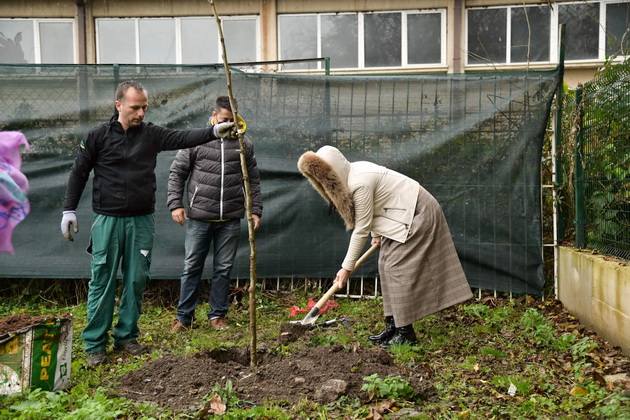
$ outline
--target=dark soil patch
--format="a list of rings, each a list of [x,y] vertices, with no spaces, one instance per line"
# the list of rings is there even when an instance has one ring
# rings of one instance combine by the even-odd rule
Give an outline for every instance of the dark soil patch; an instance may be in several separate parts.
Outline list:
[[[304,325],[299,323],[286,323],[282,324],[280,332],[279,339],[280,344],[285,345],[296,341],[312,328],[312,325]]]
[[[72,317],[68,314],[59,316],[51,316],[47,315],[41,316],[33,316],[25,314],[17,314],[9,316],[0,319],[0,336],[13,332],[16,332],[42,323],[49,319],[70,318]]]
[[[286,404],[294,404],[304,399],[321,402],[331,402],[336,396],[320,391],[323,384],[332,379],[344,381],[347,385],[343,395],[360,398],[365,402],[368,398],[367,392],[361,390],[364,377],[377,373],[383,379],[389,375],[400,376],[414,388],[416,394],[425,401],[433,398],[436,393],[426,377],[424,368],[413,370],[395,364],[389,353],[377,347],[365,349],[358,347],[348,350],[339,345],[325,347],[306,348],[291,355],[275,355],[264,353],[259,356],[256,372],[249,366],[248,350],[244,348],[200,353],[193,358],[166,355],[146,364],[141,368],[125,375],[119,379],[120,383],[116,390],[121,395],[131,399],[168,406],[175,411],[198,410],[203,406],[202,397],[211,393],[216,384],[223,388],[228,380],[232,381],[233,387],[239,399],[259,406],[270,400]]]

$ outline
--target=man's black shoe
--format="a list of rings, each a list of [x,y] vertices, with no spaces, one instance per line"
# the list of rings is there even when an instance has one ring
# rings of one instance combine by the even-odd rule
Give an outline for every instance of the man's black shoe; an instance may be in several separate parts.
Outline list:
[[[123,351],[135,356],[137,356],[148,352],[148,347],[143,345],[139,343],[135,340],[133,340],[121,345],[114,346],[114,350],[119,351]]]

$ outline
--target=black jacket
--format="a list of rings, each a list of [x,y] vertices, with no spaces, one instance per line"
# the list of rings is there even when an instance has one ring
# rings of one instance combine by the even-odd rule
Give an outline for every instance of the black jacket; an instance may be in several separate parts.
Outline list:
[[[177,208],[184,208],[184,185],[188,180],[188,217],[192,219],[205,220],[238,219],[243,218],[245,214],[245,195],[240,157],[240,142],[236,139],[227,139],[204,144],[194,148],[179,150],[171,166],[168,184],[168,192],[167,205],[171,211]],[[263,208],[260,186],[260,177],[254,152],[253,143],[245,136],[244,142],[247,167],[252,198],[252,213],[261,217]]]
[[[213,133],[213,127],[203,129],[181,130],[170,129],[147,123],[128,129],[126,133],[115,115],[109,122],[91,129],[81,141],[79,150],[71,171],[64,200],[64,210],[75,210],[78,204],[92,169],[94,170],[92,207],[95,213],[116,216],[134,216],[154,213],[156,182],[155,171],[157,154],[162,151],[193,147],[217,138]]]

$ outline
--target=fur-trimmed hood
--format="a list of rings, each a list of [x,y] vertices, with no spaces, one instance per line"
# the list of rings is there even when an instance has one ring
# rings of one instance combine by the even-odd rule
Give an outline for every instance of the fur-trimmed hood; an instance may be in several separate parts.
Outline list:
[[[355,223],[355,215],[353,198],[348,186],[348,175],[350,171],[351,164],[339,150],[332,146],[324,146],[315,153],[311,151],[306,152],[299,158],[297,166],[300,171],[309,181],[315,189],[328,203],[333,205],[344,221],[346,229],[350,230],[354,229]]]

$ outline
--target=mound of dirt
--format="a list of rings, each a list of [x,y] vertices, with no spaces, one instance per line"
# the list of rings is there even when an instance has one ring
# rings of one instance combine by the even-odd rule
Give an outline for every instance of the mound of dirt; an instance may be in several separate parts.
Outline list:
[[[329,403],[341,395],[368,399],[368,393],[361,390],[364,377],[377,373],[383,379],[389,375],[398,376],[409,382],[419,397],[430,401],[436,392],[426,379],[427,373],[421,366],[417,371],[406,369],[394,363],[389,353],[377,347],[366,349],[357,347],[351,350],[336,346],[308,348],[287,356],[263,353],[258,359],[258,365],[255,371],[249,366],[248,349],[242,348],[197,354],[194,358],[186,358],[173,355],[166,355],[146,364],[141,368],[119,378],[120,384],[116,389],[120,395],[132,399],[169,407],[175,411],[198,410],[203,407],[202,397],[211,393],[216,384],[223,389],[228,380],[232,381],[233,388],[240,400],[260,405],[269,400],[290,404],[306,399]],[[325,383],[341,386],[337,391],[326,391]]]

